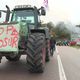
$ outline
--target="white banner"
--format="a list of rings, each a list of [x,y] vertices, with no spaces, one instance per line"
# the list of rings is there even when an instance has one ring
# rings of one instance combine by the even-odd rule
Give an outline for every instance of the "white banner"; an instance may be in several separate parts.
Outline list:
[[[18,47],[19,35],[19,28],[20,30],[19,24],[7,24],[9,25],[5,24],[7,25],[0,25],[0,51],[18,51]]]

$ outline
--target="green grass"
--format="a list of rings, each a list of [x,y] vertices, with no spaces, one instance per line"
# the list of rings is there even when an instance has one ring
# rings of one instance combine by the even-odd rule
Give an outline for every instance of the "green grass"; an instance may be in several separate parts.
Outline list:
[[[70,46],[78,49],[80,49],[80,46],[74,45],[75,46]]]

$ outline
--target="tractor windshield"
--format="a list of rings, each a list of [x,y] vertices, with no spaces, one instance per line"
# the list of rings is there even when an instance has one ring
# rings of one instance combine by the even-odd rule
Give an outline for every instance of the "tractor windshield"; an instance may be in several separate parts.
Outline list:
[[[17,22],[24,20],[28,23],[35,23],[34,18],[34,12],[31,10],[17,10],[15,11],[14,12],[12,18],[11,22],[12,21],[19,21]]]

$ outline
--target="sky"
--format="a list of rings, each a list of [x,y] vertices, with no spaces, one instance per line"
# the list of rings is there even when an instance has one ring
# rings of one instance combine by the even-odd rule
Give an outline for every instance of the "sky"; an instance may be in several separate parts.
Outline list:
[[[41,19],[46,22],[53,21],[51,22],[56,23],[60,21],[71,22],[73,24],[80,24],[80,0],[48,0],[49,3],[48,4],[49,7],[46,13],[48,14],[46,16],[41,18]],[[21,5],[26,4],[24,5],[29,4],[30,4],[34,6],[35,5],[38,7],[43,6],[43,0],[1,0],[0,3],[0,10],[5,9],[6,9],[5,6],[6,5],[8,5],[12,11],[12,9],[13,9],[15,5],[19,5],[20,4]]]

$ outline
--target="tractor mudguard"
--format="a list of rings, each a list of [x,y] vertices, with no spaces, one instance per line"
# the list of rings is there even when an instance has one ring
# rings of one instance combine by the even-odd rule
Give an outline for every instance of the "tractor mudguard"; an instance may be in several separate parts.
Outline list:
[[[50,39],[49,29],[47,27],[43,28],[45,27],[41,27],[37,29],[31,29],[31,33],[44,33],[45,34],[45,38],[48,39]]]

